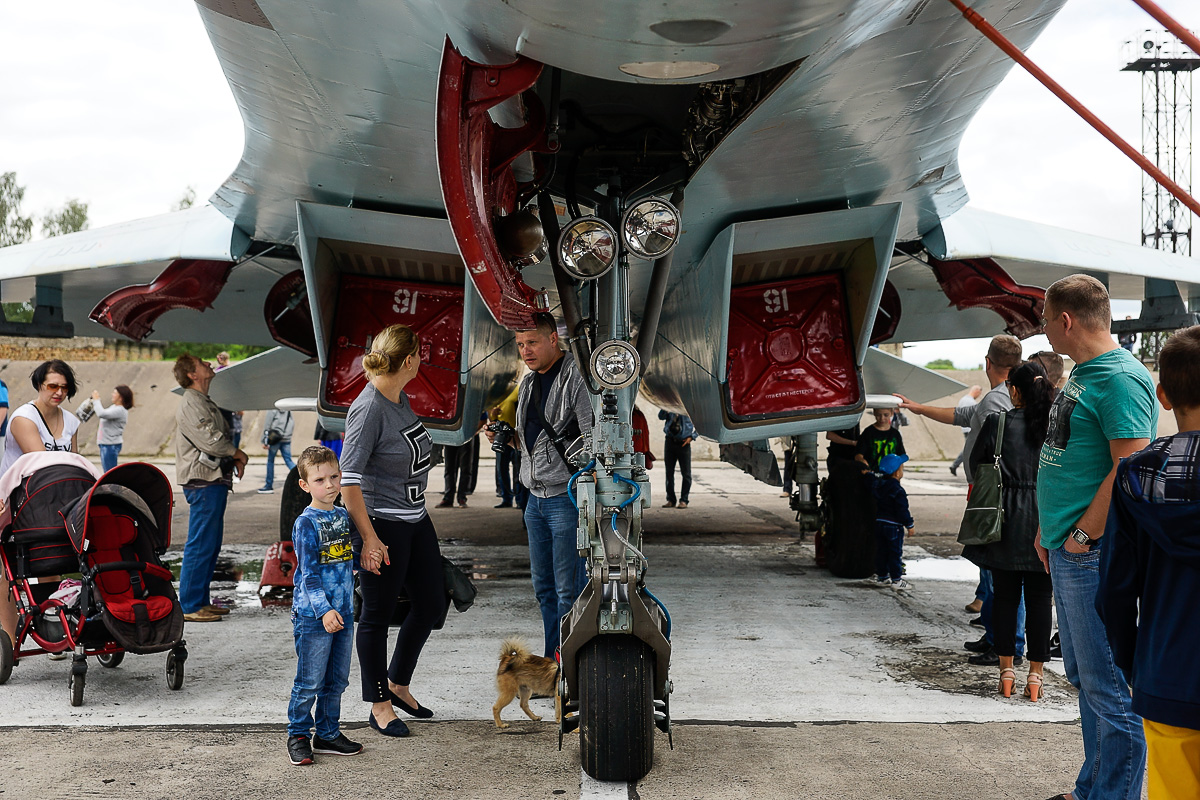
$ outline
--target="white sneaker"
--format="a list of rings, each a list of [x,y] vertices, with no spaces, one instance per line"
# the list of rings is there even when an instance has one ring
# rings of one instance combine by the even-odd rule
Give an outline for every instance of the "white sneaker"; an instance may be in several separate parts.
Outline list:
[[[868,586],[881,587],[890,585],[890,581],[887,577],[877,576],[872,576],[862,579],[861,583]]]
[[[890,584],[892,590],[897,592],[909,590],[912,586],[905,579],[899,579],[901,580],[892,581]]]

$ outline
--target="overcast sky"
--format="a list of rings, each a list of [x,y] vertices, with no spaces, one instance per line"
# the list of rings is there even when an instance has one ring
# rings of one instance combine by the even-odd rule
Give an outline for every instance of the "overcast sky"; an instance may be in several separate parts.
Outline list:
[[[14,171],[27,192],[23,209],[39,216],[75,197],[88,203],[92,227],[164,213],[192,186],[202,203],[235,168],[243,146],[242,123],[194,4],[185,0],[126,0],[120,4],[59,0],[52,3],[0,2],[0,172]],[[1016,66],[968,128],[959,158],[973,206],[1134,243],[1139,240],[1141,178],[1137,167]],[[1156,26],[1153,20],[1127,0],[1070,0],[1028,54],[1126,139],[1140,146],[1140,77],[1121,72],[1123,43]],[[947,356],[963,367],[979,363],[984,347],[980,340],[918,344],[905,352],[916,364]],[[1193,0],[1160,0],[1160,5],[1191,29],[1200,28],[1200,12]],[[1025,343],[1029,353],[1046,346],[1040,336]],[[1136,303],[1118,306],[1118,316],[1136,312]]]

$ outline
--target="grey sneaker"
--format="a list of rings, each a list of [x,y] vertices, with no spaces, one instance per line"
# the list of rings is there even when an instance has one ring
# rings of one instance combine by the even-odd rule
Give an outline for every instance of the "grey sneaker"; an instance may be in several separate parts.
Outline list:
[[[339,732],[337,736],[331,740],[325,740],[318,736],[314,736],[312,742],[312,749],[314,753],[344,756],[351,756],[360,754],[363,750],[363,746],[350,740],[343,734]]]
[[[313,764],[313,751],[307,736],[299,735],[288,737],[287,747],[289,755],[290,763],[296,766]]]
[[[868,576],[860,581],[864,585],[876,587],[881,586],[886,586],[890,584],[890,580],[888,578],[875,575],[873,576]]]

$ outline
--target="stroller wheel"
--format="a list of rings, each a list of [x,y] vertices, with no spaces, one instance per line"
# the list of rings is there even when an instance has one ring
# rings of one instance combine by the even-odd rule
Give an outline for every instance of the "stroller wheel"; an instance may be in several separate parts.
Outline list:
[[[103,654],[97,656],[97,660],[104,668],[115,668],[121,664],[125,656],[124,650],[119,652]]]
[[[172,690],[178,690],[182,688],[184,680],[184,669],[185,657],[178,657],[180,656],[173,650],[168,653],[166,660],[166,675],[168,688]]]
[[[82,705],[86,675],[72,671],[69,681],[70,691],[71,692],[70,701],[71,706],[77,707]]]
[[[0,684],[5,683],[10,676],[14,663],[14,655],[12,642],[6,632],[0,630]]]

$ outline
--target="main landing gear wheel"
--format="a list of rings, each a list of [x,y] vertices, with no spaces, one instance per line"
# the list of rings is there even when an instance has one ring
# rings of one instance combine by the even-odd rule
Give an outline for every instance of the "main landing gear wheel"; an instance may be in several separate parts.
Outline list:
[[[115,668],[121,664],[125,656],[125,651],[103,654],[97,656],[97,660],[103,667],[111,669]]]
[[[631,635],[599,635],[583,645],[578,657],[581,762],[585,772],[597,780],[610,781],[635,781],[645,776],[651,768],[653,756],[654,714],[653,700],[654,670],[654,653],[648,645]]]
[[[172,650],[167,654],[165,671],[168,688],[172,690],[179,690],[183,686],[185,670],[184,666],[187,655],[185,650],[182,651]]]
[[[4,684],[9,679],[15,662],[12,642],[6,632],[0,630],[0,684]]]
[[[70,696],[70,705],[74,707],[82,706],[86,677],[87,663],[82,659],[78,661],[73,661],[69,680]]]

